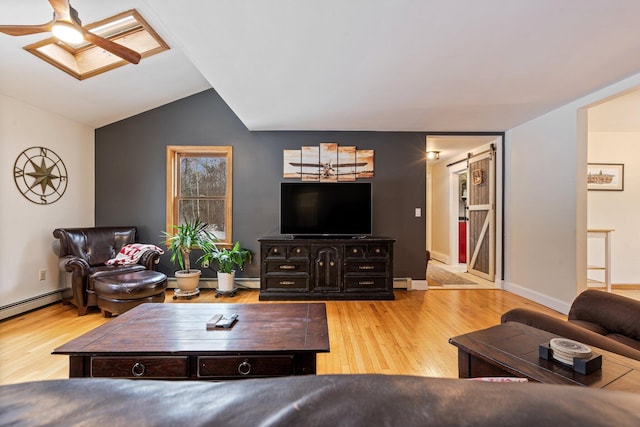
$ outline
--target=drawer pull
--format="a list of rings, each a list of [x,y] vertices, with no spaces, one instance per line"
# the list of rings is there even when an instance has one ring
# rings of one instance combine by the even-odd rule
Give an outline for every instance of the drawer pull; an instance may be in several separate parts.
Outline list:
[[[372,281],[358,281],[359,285],[372,285],[375,283]]]
[[[280,281],[279,284],[282,285],[293,285],[296,283],[293,281]]]
[[[136,362],[133,366],[131,370],[133,376],[137,377],[141,377],[145,375],[146,370],[145,366],[141,363],[140,362]]]
[[[278,267],[282,270],[293,270],[297,267],[294,265],[281,265]]]
[[[247,359],[238,365],[238,369],[237,370],[240,375],[249,375],[249,374],[251,371],[251,366]]]
[[[375,266],[369,265],[362,265],[358,267],[361,270],[371,270],[375,269]]]

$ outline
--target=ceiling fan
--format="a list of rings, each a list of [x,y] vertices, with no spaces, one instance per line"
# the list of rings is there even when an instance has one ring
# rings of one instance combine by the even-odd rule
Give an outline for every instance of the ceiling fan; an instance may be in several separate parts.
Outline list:
[[[82,27],[77,11],[69,4],[69,0],[48,0],[54,10],[54,16],[52,21],[39,25],[0,25],[0,33],[4,33],[8,35],[15,36],[27,35],[45,32],[52,32],[54,36],[63,41],[78,43],[85,40],[133,64],[138,64],[142,56],[137,52],[124,46],[94,34]]]

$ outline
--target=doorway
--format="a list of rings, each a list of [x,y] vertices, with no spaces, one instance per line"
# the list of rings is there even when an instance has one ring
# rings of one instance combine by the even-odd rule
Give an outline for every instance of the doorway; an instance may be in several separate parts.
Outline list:
[[[481,134],[464,134],[429,134],[426,139],[426,150],[433,153],[427,159],[427,208],[426,212],[427,226],[426,246],[432,259],[451,271],[459,273],[469,273],[493,284],[502,280],[502,170],[501,166],[503,139],[504,135],[499,133]]]
[[[640,230],[637,213],[640,208],[638,186],[640,175],[633,173],[640,168],[640,147],[637,142],[640,131],[640,87],[635,87],[589,106],[586,127],[587,132],[586,145],[587,178],[590,172],[609,177],[610,181],[602,181],[594,177],[593,181],[587,181],[586,198],[586,281],[579,281],[577,291],[578,293],[587,288],[594,288],[622,293],[628,296],[640,286],[640,267],[637,262],[637,255],[640,250]],[[585,255],[579,249],[578,258]]]

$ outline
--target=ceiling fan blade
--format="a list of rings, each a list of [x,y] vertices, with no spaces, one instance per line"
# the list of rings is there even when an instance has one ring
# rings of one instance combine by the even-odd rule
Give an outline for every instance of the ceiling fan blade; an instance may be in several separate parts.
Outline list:
[[[54,10],[56,19],[68,21],[71,21],[71,8],[68,0],[48,0]]]
[[[37,25],[0,25],[0,33],[2,33],[13,36],[18,36],[34,34],[51,31],[52,24],[54,21],[45,24]]]
[[[137,52],[124,46],[94,34],[81,27],[80,28],[86,41],[90,42],[131,63],[138,64],[142,56]]]

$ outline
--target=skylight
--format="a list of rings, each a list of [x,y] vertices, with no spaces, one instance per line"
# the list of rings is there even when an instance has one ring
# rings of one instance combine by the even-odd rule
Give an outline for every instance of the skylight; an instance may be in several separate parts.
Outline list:
[[[24,49],[79,80],[83,80],[127,64],[127,61],[88,42],[84,41],[78,44],[64,43],[53,36],[44,40],[25,46]],[[83,26],[88,30],[95,34],[127,47],[141,54],[142,59],[169,49],[169,47],[155,31],[142,17],[136,10],[130,10],[109,18]]]

